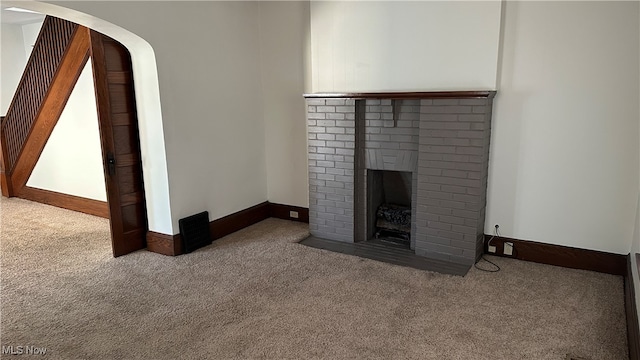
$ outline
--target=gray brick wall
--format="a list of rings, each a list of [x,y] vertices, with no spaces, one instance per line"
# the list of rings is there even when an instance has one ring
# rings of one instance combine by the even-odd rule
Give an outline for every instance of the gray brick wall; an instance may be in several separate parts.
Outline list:
[[[357,115],[355,99],[308,99],[310,204],[310,230],[313,235],[329,239],[352,242],[355,236],[362,237],[362,214],[367,205],[360,200],[366,192],[366,169],[379,170],[409,171],[413,173],[412,228],[412,247],[418,255],[471,265],[482,253],[487,181],[492,99],[403,100],[394,104],[400,108],[394,112],[391,100],[373,100],[359,101]],[[356,132],[355,117],[365,127]],[[360,184],[358,192],[354,192],[354,184]]]
[[[308,99],[307,102],[308,108],[307,118],[308,126],[309,186],[309,205],[310,231],[314,236],[339,241],[353,242],[354,228],[354,166],[355,144],[355,101],[350,99]]]
[[[415,171],[417,165],[418,153],[419,120],[420,104],[419,100],[401,100],[395,104],[400,107],[398,114],[398,119],[394,119],[394,113],[391,104],[391,100],[366,100],[365,127],[365,163],[367,168],[376,170]]]
[[[447,99],[445,100],[421,100],[417,199],[418,205],[416,216],[416,254],[458,263],[473,264],[481,253],[481,240],[484,229],[484,211],[486,200],[487,171],[490,132],[491,100],[483,99]]]

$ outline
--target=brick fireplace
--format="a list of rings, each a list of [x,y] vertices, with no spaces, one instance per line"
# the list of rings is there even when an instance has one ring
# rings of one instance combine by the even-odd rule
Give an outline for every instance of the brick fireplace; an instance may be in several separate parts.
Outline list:
[[[400,190],[406,194],[403,206],[411,210],[410,239],[408,246],[415,254],[427,258],[459,264],[472,265],[483,252],[484,225],[492,103],[495,92],[480,92],[369,93],[365,94],[306,94],[307,102],[309,178],[309,218],[311,235],[319,238],[350,243],[368,241],[376,237],[375,214],[370,214],[386,196],[391,203],[398,202],[396,193]],[[394,185],[376,185],[376,189],[386,189],[386,194],[373,188],[383,177],[404,179]]]

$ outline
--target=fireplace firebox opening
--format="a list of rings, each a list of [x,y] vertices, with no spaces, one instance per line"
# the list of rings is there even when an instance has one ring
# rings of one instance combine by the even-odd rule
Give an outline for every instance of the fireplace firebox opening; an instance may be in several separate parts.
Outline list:
[[[377,170],[367,170],[367,220],[368,240],[379,242],[389,245],[403,247],[409,249],[411,242],[411,230],[412,172]]]

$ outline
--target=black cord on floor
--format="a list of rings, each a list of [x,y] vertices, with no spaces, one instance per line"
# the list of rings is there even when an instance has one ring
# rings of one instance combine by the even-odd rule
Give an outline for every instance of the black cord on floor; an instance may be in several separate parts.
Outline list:
[[[487,272],[497,272],[501,270],[499,266],[491,261],[485,258],[484,255],[482,255],[481,260],[483,260],[489,263],[495,267],[495,269],[484,269],[480,267],[478,267],[478,263],[480,262],[474,264],[474,267],[479,270]]]
[[[497,272],[501,270],[499,266],[493,262],[485,258],[484,253],[481,258],[481,260],[483,260],[487,262],[495,267],[495,269],[484,269],[478,266],[479,260],[478,262],[474,264],[474,267],[479,270],[486,272]],[[488,242],[487,243],[487,247],[489,247],[491,243],[495,236],[492,236]]]

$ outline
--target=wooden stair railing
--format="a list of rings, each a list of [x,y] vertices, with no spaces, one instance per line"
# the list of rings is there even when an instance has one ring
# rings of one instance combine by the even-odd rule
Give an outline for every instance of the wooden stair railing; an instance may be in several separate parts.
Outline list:
[[[89,56],[90,43],[89,29],[65,20],[49,16],[45,19],[13,99],[5,116],[0,123],[1,176],[2,196],[19,196],[29,177],[52,131],[60,116]]]
[[[6,169],[7,157],[6,159],[7,152],[5,148],[6,144],[4,137],[4,132],[0,132],[0,191],[3,196],[9,196],[13,195],[13,191],[11,186],[10,177],[8,181],[6,174],[7,170]],[[0,125],[4,123],[5,119],[5,115],[0,118]]]

